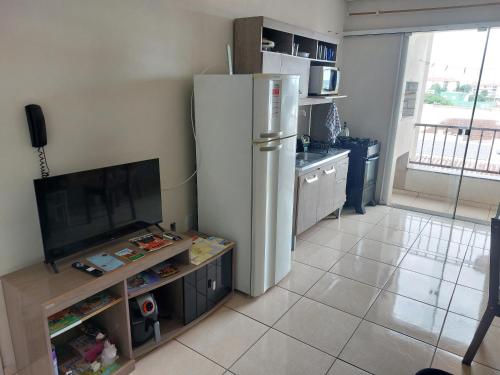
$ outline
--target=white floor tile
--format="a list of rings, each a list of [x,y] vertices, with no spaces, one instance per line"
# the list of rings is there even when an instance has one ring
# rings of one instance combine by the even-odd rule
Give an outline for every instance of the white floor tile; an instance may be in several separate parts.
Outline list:
[[[337,275],[326,273],[309,291],[306,295],[309,298],[328,305],[359,317],[363,317],[377,296],[380,290],[374,287]]]
[[[377,261],[395,266],[397,266],[406,254],[407,249],[393,245],[387,244],[377,241],[366,239],[362,239],[359,243],[354,246],[350,251],[350,253]]]
[[[198,324],[182,335],[177,340],[224,367],[228,368],[247,350],[265,333],[268,327],[258,322],[239,313],[222,306],[218,311]]]
[[[330,272],[356,280],[373,286],[379,288],[383,287],[396,269],[395,267],[387,264],[378,262],[370,259],[348,254],[347,254],[331,268]]]
[[[355,365],[365,370],[374,374],[395,375],[414,375],[418,370],[428,367],[431,363],[434,351],[433,346],[414,339],[391,330],[366,321],[363,321],[347,345],[342,352],[339,358]]]
[[[360,322],[360,318],[354,316],[307,298],[303,298],[296,304],[275,324],[274,328],[284,333],[332,355],[337,357],[340,352],[351,336]]]
[[[341,360],[337,359],[331,368],[327,375],[368,375],[370,374],[366,372]]]
[[[462,262],[460,261],[446,260],[439,256],[420,252],[414,252],[410,248],[410,250],[400,264],[401,268],[424,274],[455,283],[459,276]]]
[[[360,237],[364,236],[373,228],[374,224],[367,223],[362,221],[345,218],[341,216],[339,219],[326,219],[320,222],[319,225],[324,228],[331,229],[350,234]]]
[[[241,358],[229,369],[237,375],[260,375],[264,374],[283,375],[324,375],[334,361],[334,357],[328,355],[303,343],[273,329],[271,329]]]
[[[291,272],[279,283],[279,286],[286,289],[298,294],[303,295],[321,278],[325,271],[319,269],[314,267],[309,266],[305,264],[293,261],[292,266]]]
[[[410,248],[419,235],[416,234],[402,231],[392,228],[377,225],[377,226],[368,233],[365,238],[382,242],[389,244],[406,248]]]
[[[441,280],[425,275],[402,269],[398,269],[391,278],[385,287],[386,290],[414,299],[418,301],[442,308],[447,309],[451,299],[454,287],[453,283]]]
[[[298,236],[300,239],[331,248],[340,251],[347,252],[362,238],[360,237],[330,229],[325,228],[317,225]]]
[[[166,374],[187,375],[197,374],[202,375],[219,375],[224,373],[225,369],[189,348],[174,340],[160,347],[145,357],[136,362],[136,368],[131,375],[162,375]]]
[[[226,303],[226,306],[233,309],[262,323],[270,326],[274,324],[288,309],[300,299],[300,295],[289,291],[278,286],[275,286],[267,291],[266,293],[256,298],[251,297],[238,293]]]
[[[446,314],[446,310],[442,309],[398,295],[383,290],[379,295],[367,314],[365,319],[385,327],[433,345],[437,345],[439,336]]]
[[[329,270],[345,253],[334,249],[298,239],[293,254],[294,261],[298,262],[319,268],[325,271]]]

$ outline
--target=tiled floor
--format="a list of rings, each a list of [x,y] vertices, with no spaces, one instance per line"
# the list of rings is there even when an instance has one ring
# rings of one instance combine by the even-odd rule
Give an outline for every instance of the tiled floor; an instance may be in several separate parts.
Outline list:
[[[418,209],[428,210],[441,213],[452,214],[453,212],[455,201],[453,199],[440,196],[414,192],[405,190],[393,189],[391,199],[391,204],[401,205],[408,207],[414,207]],[[468,218],[475,220],[487,221],[496,214],[497,205],[490,205],[483,203],[469,201],[460,199],[457,208],[457,216]]]
[[[380,206],[369,208],[366,216],[347,212],[340,220],[325,220],[299,237],[291,274],[260,298],[252,299],[238,294],[221,309],[183,335],[138,362],[135,374],[255,374],[357,375],[365,374],[398,375],[413,374],[421,368],[432,366],[457,374],[500,374],[500,323],[494,322],[471,368],[462,367],[461,359],[474,333],[486,303],[490,232],[488,227]]]

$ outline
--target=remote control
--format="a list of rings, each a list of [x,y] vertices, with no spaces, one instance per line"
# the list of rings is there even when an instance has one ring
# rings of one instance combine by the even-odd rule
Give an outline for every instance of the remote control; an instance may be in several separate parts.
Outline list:
[[[76,269],[96,277],[99,277],[103,275],[103,271],[97,269],[93,267],[87,265],[80,262],[76,262],[72,264],[72,267]]]
[[[172,233],[164,233],[163,236],[168,239],[176,241],[182,240],[183,239],[179,236]]]

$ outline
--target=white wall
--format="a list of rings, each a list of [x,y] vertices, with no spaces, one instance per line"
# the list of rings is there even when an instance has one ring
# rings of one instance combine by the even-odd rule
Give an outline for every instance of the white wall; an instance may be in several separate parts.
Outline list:
[[[232,42],[232,19],[238,17],[263,15],[320,32],[342,33],[345,14],[344,0],[316,0],[312,3],[300,0],[165,0],[161,1],[101,0],[72,1],[58,0],[0,1],[0,228],[1,247],[0,275],[42,260],[42,245],[32,183],[39,175],[36,155],[30,144],[23,105],[34,102],[42,105],[46,118],[49,143],[46,149],[49,163],[53,175],[155,157],[161,158],[164,222],[176,221],[180,230],[186,227],[186,219],[194,210],[195,189],[192,183],[172,191],[166,190],[191,174],[195,165],[194,148],[189,123],[189,101],[193,75],[208,67],[211,73],[226,72],[225,45]],[[4,321],[0,321],[0,332],[4,332]]]
[[[452,25],[470,23],[493,22],[500,22],[500,5],[491,6],[422,12],[400,13],[376,15],[347,16],[345,22],[345,31],[414,27]],[[380,10],[393,10],[423,8],[445,6],[467,5],[494,2],[490,0],[357,0],[348,2],[348,12],[368,12]]]
[[[383,183],[384,167],[387,156],[396,88],[398,77],[400,56],[403,45],[403,35],[392,34],[386,35],[346,37],[343,42],[342,76],[340,93],[348,95],[348,99],[338,100],[339,110],[343,121],[346,121],[352,136],[377,139],[381,144],[381,155],[377,183],[377,200],[380,196]]]

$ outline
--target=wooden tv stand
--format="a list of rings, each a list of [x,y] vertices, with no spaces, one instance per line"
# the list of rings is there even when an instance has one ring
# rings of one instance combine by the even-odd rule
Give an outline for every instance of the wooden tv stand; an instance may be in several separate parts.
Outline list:
[[[112,254],[125,247],[134,248],[126,239],[142,233],[137,233],[95,248],[59,263],[59,273],[54,273],[48,264],[40,263],[6,275],[1,277],[16,360],[17,374],[30,375],[53,374],[51,346],[54,341],[70,337],[74,329],[69,330],[52,339],[49,332],[48,317],[89,297],[102,291],[107,291],[118,297],[116,301],[100,310],[92,317],[106,332],[118,349],[120,367],[114,374],[122,375],[131,373],[135,367],[135,359],[141,356],[182,333],[214,311],[228,300],[234,292],[234,243],[229,244],[222,252],[200,265],[190,264],[190,254],[192,241],[189,236],[181,235],[182,239],[169,246],[152,252],[137,261],[129,263],[100,277],[94,277],[72,268],[71,264],[77,260],[89,264],[86,258],[94,254],[105,252]],[[195,272],[211,267],[214,263],[219,264],[223,258],[231,261],[231,291],[210,305],[210,309],[186,324],[180,319],[160,321],[161,339],[157,344],[153,339],[136,348],[132,348],[129,308],[128,300],[140,294],[174,286],[182,289],[182,283]],[[175,259],[179,269],[177,273],[130,294],[127,287],[127,279],[167,259]],[[183,306],[178,306],[177,310],[182,311]],[[177,292],[177,298],[182,296]]]

